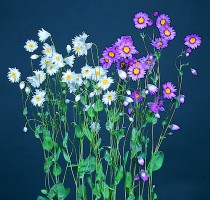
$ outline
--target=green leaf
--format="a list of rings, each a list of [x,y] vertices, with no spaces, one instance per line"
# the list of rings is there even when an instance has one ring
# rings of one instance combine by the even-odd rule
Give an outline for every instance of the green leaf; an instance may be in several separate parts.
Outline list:
[[[154,153],[151,159],[148,167],[150,172],[155,171],[161,168],[163,164],[164,160],[164,155],[162,151],[157,151],[159,152]]]
[[[65,161],[70,163],[70,159],[69,155],[64,151],[66,150],[62,150],[63,155],[65,160],[67,160]]]
[[[94,146],[93,150],[96,155],[98,149],[100,145],[102,140],[101,139],[100,137],[97,141],[97,142]]]
[[[23,110],[23,114],[25,117],[28,113],[27,108],[26,106]]]
[[[90,107],[89,107],[88,111],[87,109],[88,115],[89,117],[93,118],[95,116],[95,112],[92,106]]]
[[[104,182],[102,182],[102,187],[101,192],[104,198],[104,199],[108,199],[110,194],[108,185]]]
[[[75,126],[75,134],[76,138],[80,139],[83,138],[84,135],[82,130],[80,126],[76,125]]]
[[[41,130],[41,126],[39,124],[37,127],[36,125],[35,132],[35,136],[36,138],[40,138],[40,136],[39,136],[42,132]]]
[[[95,103],[94,111],[95,110],[97,112],[104,110],[103,109],[103,103],[99,98]]]
[[[46,189],[42,189],[41,192],[43,194],[47,194],[48,193]]]
[[[132,183],[133,179],[132,181],[132,176],[130,172],[126,172],[125,179],[125,187],[129,189],[132,187]]]
[[[89,156],[84,160],[85,159],[80,160],[79,164],[78,165],[78,171],[80,178],[83,178],[84,176],[84,174],[89,174],[93,172],[95,170],[96,166],[96,161],[95,157],[91,156]]]
[[[59,164],[57,163],[56,163],[53,168],[53,175],[55,176],[59,176],[61,174],[62,170]]]
[[[87,137],[91,144],[92,144],[94,137],[93,139],[93,134],[89,129],[84,127],[83,130],[85,136]]]
[[[153,112],[149,111],[148,111],[146,115],[146,121],[147,123],[151,123],[156,124],[157,123],[157,119],[154,114]]]
[[[63,88],[65,88],[66,87],[66,83],[62,82],[60,82],[60,86]]]
[[[40,196],[39,197],[38,195],[37,200],[50,200],[48,198]]]
[[[115,180],[115,185],[118,185],[121,180],[122,180],[123,176],[123,166],[121,165],[118,170]]]
[[[104,158],[107,162],[109,166],[110,165],[112,164],[112,159],[109,152],[106,150],[105,153]]]
[[[126,166],[127,161],[129,153],[129,152],[128,150],[125,154],[123,162],[123,165]]]
[[[67,131],[65,134],[65,136],[63,140],[63,147],[67,147],[68,135]]]
[[[53,141],[51,140],[44,140],[42,144],[44,150],[50,151],[53,147]]]
[[[52,165],[53,161],[53,157],[52,156],[48,158],[45,160],[44,167],[44,169],[45,173],[49,173],[51,165]]]

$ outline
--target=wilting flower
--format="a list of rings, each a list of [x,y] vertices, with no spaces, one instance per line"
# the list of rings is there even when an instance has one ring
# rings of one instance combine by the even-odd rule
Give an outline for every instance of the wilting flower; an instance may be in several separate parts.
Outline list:
[[[92,47],[92,43],[86,43],[86,40],[89,35],[87,35],[87,34],[83,32],[82,35],[77,36],[72,40],[73,48],[74,52],[78,55],[76,56],[80,56],[87,55],[87,51]]]
[[[184,40],[185,40],[185,43],[183,43],[187,46],[192,49],[195,49],[201,45],[201,37],[196,34],[190,34],[192,35],[187,35]]]
[[[177,90],[174,85],[170,82],[167,82],[163,84],[163,94],[164,98],[171,99],[175,97],[176,96],[175,93]]]
[[[129,60],[125,58],[120,58],[120,59],[116,61],[116,68],[120,70],[126,71],[129,65]]]
[[[21,81],[20,80],[21,74],[19,70],[20,69],[14,68],[9,68],[9,73],[8,71],[7,76],[9,80],[9,81],[13,83]]]
[[[138,157],[138,161],[139,165],[143,166],[144,164],[144,159],[142,157]]]
[[[45,43],[44,42],[42,53],[48,57],[52,57],[53,53],[53,46],[52,48],[49,44]]]
[[[160,28],[164,27],[165,24],[170,24],[170,20],[169,16],[165,14],[162,14],[158,16],[156,23],[157,28],[159,28],[160,30]]]
[[[148,181],[148,177],[149,177],[147,173],[143,170],[141,170],[140,175],[141,179],[145,182]]]
[[[39,41],[44,42],[45,42],[46,39],[51,36],[51,34],[42,28],[42,29],[38,31],[38,33]]]
[[[24,47],[26,51],[31,52],[32,52],[38,48],[37,42],[36,42],[33,40],[27,40],[25,46]]]
[[[73,67],[74,62],[75,58],[74,54],[73,56],[72,54],[71,56],[64,58],[65,63],[69,65],[71,67]]]
[[[131,93],[131,98],[132,98],[134,102],[141,102],[143,99],[141,95],[141,94],[140,90],[136,90]]]
[[[153,55],[147,55],[146,57],[142,57],[141,60],[143,66],[145,70],[148,70],[153,68],[155,64],[155,57],[154,59]]]
[[[176,35],[176,33],[173,28],[173,27],[164,28],[166,27],[160,29],[160,33],[161,37],[167,40],[173,40]]]
[[[169,128],[173,131],[175,130],[175,131],[180,129],[180,127],[179,126],[175,124],[171,124],[170,126],[169,124]]]
[[[176,98],[180,104],[183,104],[185,101],[185,95],[180,95],[176,97]]]
[[[163,106],[163,102],[162,98],[158,96],[158,97],[155,98],[155,102],[152,102],[148,103],[148,106],[150,110],[154,113],[158,113],[160,111],[164,111],[165,110]]]
[[[192,68],[191,69],[191,73],[195,76],[199,75],[198,74],[196,70]]]
[[[104,50],[102,55],[104,56],[102,57],[108,57],[110,59],[109,62],[115,62],[119,57],[117,50],[116,52],[116,47],[114,46],[110,47],[108,47]]]
[[[82,67],[81,71],[82,75],[82,77],[87,79],[91,79],[93,71],[93,68],[87,65],[83,67]]]
[[[103,78],[102,76],[102,80],[101,78],[98,84],[98,86],[102,88],[103,90],[107,90],[114,81],[111,77],[104,76]]]
[[[92,124],[90,126],[91,132],[99,132],[101,128],[100,124],[97,122],[92,122]]]
[[[110,68],[113,62],[112,58],[111,60],[109,56],[102,56],[104,57],[100,58],[100,62],[103,68],[108,69]]]
[[[68,83],[72,84],[71,83],[75,81],[75,73],[70,70],[66,70],[68,71],[61,73],[63,74],[62,78],[62,82]]]
[[[133,20],[136,28],[141,29],[146,28],[147,26],[147,24],[149,20],[149,18],[147,14],[142,12],[138,12],[140,13],[136,13],[134,18]]]
[[[157,86],[150,84],[147,85],[149,93],[152,95],[153,95],[158,92],[158,90]]]
[[[168,45],[168,41],[162,38],[155,38],[157,39],[153,40],[151,44],[153,45],[151,46],[153,46],[157,49],[159,50],[162,49],[166,48]]]
[[[37,70],[33,71],[35,75],[30,77],[27,77],[28,82],[34,87],[36,88],[40,87],[40,86],[44,81],[46,78],[46,73],[45,75],[44,71],[40,70]]]
[[[118,72],[119,77],[124,80],[126,79],[127,75],[127,73],[122,70],[117,70]]]
[[[92,79],[98,81],[96,80],[100,80],[103,76],[105,76],[107,72],[108,71],[100,66],[98,66],[94,68],[92,74]]]
[[[103,95],[102,102],[103,100],[104,104],[108,105],[112,105],[110,104],[117,99],[117,96],[115,91],[108,91]]]
[[[35,96],[34,94],[31,101],[34,106],[38,106],[38,107],[42,106],[45,101],[45,97],[46,93],[45,91],[37,90],[35,92]]]
[[[134,81],[138,80],[136,79],[144,78],[145,73],[146,73],[142,65],[140,64],[138,65],[134,65],[129,67],[128,72],[128,74],[132,79]]]

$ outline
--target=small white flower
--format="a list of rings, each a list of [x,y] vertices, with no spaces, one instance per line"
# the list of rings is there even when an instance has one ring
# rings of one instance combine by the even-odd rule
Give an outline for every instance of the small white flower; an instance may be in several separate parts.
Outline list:
[[[65,71],[67,72],[63,72],[62,81],[63,82],[67,83],[71,83],[75,81],[75,73],[70,70]]]
[[[50,75],[51,76],[57,73],[59,68],[58,67],[57,65],[52,64],[48,66],[47,65],[46,73]]]
[[[66,48],[67,53],[69,54],[70,53],[72,48],[71,47],[70,45],[67,45]]]
[[[77,90],[77,88],[75,87],[76,86],[70,83],[68,83],[69,91],[71,93],[75,93]]]
[[[132,103],[133,101],[134,100],[130,97],[126,97],[126,99],[125,99],[128,103]]]
[[[107,91],[105,95],[104,93],[102,100],[104,103],[104,104],[108,105],[107,104],[111,105],[111,102],[115,101],[117,99],[116,92],[114,91]]]
[[[48,57],[42,57],[40,61],[40,64],[38,65],[40,65],[42,70],[45,69],[47,69],[45,68],[51,64],[51,59]]]
[[[79,86],[81,86],[83,84],[82,75],[79,73],[75,73],[74,79],[74,83]]]
[[[35,75],[31,77],[27,77],[28,82],[34,87],[36,88],[40,87],[40,86],[44,81],[46,78],[46,74],[41,70],[36,70],[32,72],[36,73],[35,74]]]
[[[45,91],[36,90],[34,95],[33,96],[31,101],[34,106],[38,106],[38,107],[42,106],[45,101],[45,97],[46,93]]]
[[[121,79],[125,80],[127,77],[127,76],[126,72],[122,70],[118,70],[118,74]]]
[[[52,57],[53,53],[53,46],[52,48],[49,44],[45,43],[44,42],[42,53],[48,57]]]
[[[42,29],[38,31],[38,33],[39,41],[44,42],[45,42],[46,39],[51,36],[51,34],[42,28]]]
[[[81,96],[80,95],[76,95],[75,100],[77,103],[81,98]]]
[[[121,112],[121,113],[118,114],[121,116],[123,116],[125,114]]]
[[[26,51],[31,52],[32,52],[38,48],[38,45],[36,41],[32,40],[27,40],[25,46],[24,47]]]
[[[103,90],[107,90],[114,81],[114,80],[110,77],[105,76],[101,78],[98,84],[98,86],[102,88]]]
[[[34,60],[38,58],[40,56],[36,54],[33,54],[30,58]]]
[[[101,77],[105,76],[107,72],[107,70],[106,70],[100,66],[98,66],[93,69],[92,78],[93,80],[97,81],[101,79]]]
[[[25,126],[23,129],[23,132],[27,132],[28,130],[27,126],[26,128]]]
[[[98,86],[97,87],[94,91],[95,94],[98,95],[102,94],[102,88]]]
[[[152,95],[153,95],[158,92],[158,88],[154,85],[150,84],[147,85],[149,93]]]
[[[131,96],[129,95],[131,95],[131,91],[130,90],[126,90],[127,95]]]
[[[14,68],[9,68],[9,73],[8,71],[7,76],[9,80],[9,81],[13,83],[21,81],[20,80],[21,74],[19,70],[20,69]]]
[[[158,112],[157,114],[156,112],[155,117],[159,119],[160,118],[160,114]]]
[[[63,59],[62,55],[57,53],[54,53],[52,58],[52,62],[60,67],[63,67],[64,66]]]
[[[134,122],[134,118],[130,117],[129,116],[129,120],[130,122]]]
[[[22,91],[25,87],[25,82],[23,81],[21,81],[19,85],[19,86]]]
[[[93,122],[90,126],[91,132],[99,132],[101,128],[100,124],[96,122]]]
[[[87,79],[91,79],[93,71],[93,68],[87,65],[83,67],[82,66],[81,71],[82,77]]]
[[[29,94],[31,90],[29,89],[31,88],[27,87],[25,89],[26,94]]]
[[[93,93],[92,91],[89,95],[90,98],[94,97],[95,95],[94,91]]]
[[[65,101],[66,104],[69,104],[70,102],[69,98],[68,100],[67,98]]]
[[[69,65],[71,67],[73,67],[74,62],[75,58],[75,56],[73,55],[65,58],[64,59],[65,63]]]

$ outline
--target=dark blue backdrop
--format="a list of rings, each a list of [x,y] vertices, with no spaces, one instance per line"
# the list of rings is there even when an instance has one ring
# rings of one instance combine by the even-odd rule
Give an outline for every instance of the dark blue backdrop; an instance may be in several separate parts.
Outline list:
[[[1,133],[0,158],[0,199],[15,200],[35,199],[44,185],[43,163],[41,147],[39,143],[30,132],[26,133],[21,132],[25,121],[22,115],[21,100],[18,88],[10,84],[6,78],[7,68],[17,66],[23,72],[23,76],[29,75],[30,69],[28,55],[23,48],[24,42],[28,39],[37,39],[37,29],[44,28],[52,34],[58,50],[63,51],[74,35],[84,31],[90,35],[90,39],[99,45],[101,50],[112,43],[118,37],[122,35],[131,35],[137,37],[138,33],[132,24],[132,18],[137,11],[144,11],[152,14],[154,10],[167,13],[171,16],[173,25],[178,33],[176,39],[170,45],[162,63],[162,72],[166,80],[173,79],[175,71],[173,64],[175,56],[179,53],[184,36],[188,33],[197,33],[203,37],[202,47],[193,53],[191,60],[192,66],[198,70],[199,76],[194,78],[188,71],[184,79],[184,91],[187,97],[187,102],[176,115],[174,122],[181,124],[182,129],[164,143],[163,150],[167,153],[164,165],[155,178],[159,200],[178,200],[192,200],[209,199],[210,193],[209,174],[210,164],[210,136],[209,132],[210,110],[209,104],[210,100],[210,75],[209,57],[210,41],[209,36],[210,30],[209,15],[210,1],[184,0],[108,0],[104,1],[98,0],[38,0],[34,1],[22,0],[0,0],[0,22],[1,26],[0,37],[0,105],[0,129]],[[138,45],[138,49],[144,48]]]

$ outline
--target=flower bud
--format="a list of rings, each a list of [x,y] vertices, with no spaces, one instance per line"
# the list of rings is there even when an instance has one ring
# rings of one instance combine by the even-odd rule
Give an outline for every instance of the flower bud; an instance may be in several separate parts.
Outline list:
[[[142,157],[138,157],[138,161],[139,165],[143,166],[144,164],[144,159]]]
[[[30,58],[34,60],[38,58],[40,56],[36,54],[33,54]]]
[[[198,74],[196,70],[192,68],[191,69],[191,73],[195,76],[199,75]]]
[[[71,46],[69,45],[66,46],[67,53],[70,53],[71,49]]]
[[[144,182],[148,181],[148,174],[143,170],[141,170],[140,174],[141,178]]]
[[[129,120],[130,122],[134,122],[134,118],[130,117],[129,116]]]
[[[180,129],[180,127],[179,126],[175,124],[171,124],[169,127],[170,129],[174,131],[175,129],[175,131]]]
[[[26,86],[25,91],[28,95],[29,94],[31,90],[29,89],[31,88],[27,87]]]
[[[28,130],[27,127],[24,127],[23,130],[25,132],[29,131]]]
[[[121,79],[125,80],[127,76],[126,72],[122,70],[118,70],[118,74]]]
[[[81,96],[80,95],[76,95],[75,100],[77,103],[81,98]]]
[[[67,98],[65,101],[66,104],[69,104],[70,102],[69,98],[68,100]]]
[[[23,81],[21,81],[19,85],[19,86],[21,90],[24,89],[25,85],[25,82]]]

